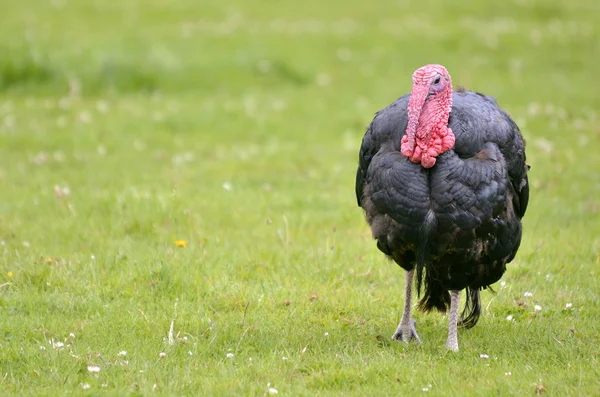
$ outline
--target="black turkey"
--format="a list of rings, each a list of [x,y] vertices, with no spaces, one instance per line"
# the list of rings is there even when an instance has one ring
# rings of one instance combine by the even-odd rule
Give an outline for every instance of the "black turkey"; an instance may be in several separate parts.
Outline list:
[[[521,241],[522,231],[521,220],[527,208],[529,191],[524,140],[517,125],[496,103],[494,99],[479,93],[462,90],[453,91],[450,75],[442,65],[427,65],[413,72],[413,91],[378,112],[366,131],[359,153],[359,165],[356,178],[356,193],[359,206],[363,208],[378,248],[406,271],[404,312],[393,338],[407,342],[412,339],[419,340],[412,315],[412,289],[415,272],[418,295],[423,284],[424,291],[418,307],[426,312],[435,309],[444,312],[449,311],[449,329],[446,348],[458,351],[457,329],[460,292],[466,288],[467,299],[459,324],[469,328],[476,324],[481,313],[480,291],[499,280],[516,254]]]

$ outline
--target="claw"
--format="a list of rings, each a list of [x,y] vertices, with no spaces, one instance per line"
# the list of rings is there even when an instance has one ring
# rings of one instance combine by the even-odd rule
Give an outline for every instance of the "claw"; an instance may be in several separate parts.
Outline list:
[[[407,343],[413,339],[420,344],[421,341],[416,331],[416,320],[412,319],[411,323],[406,325],[404,324],[400,324],[395,332],[392,336],[392,340],[398,340]]]

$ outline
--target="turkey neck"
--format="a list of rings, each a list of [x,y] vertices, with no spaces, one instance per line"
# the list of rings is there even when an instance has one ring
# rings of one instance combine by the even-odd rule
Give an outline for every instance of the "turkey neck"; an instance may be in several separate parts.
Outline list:
[[[452,86],[449,84],[447,89],[436,94],[429,92],[428,86],[424,85],[416,85],[410,95],[408,107],[408,124],[406,130],[406,134],[402,140],[400,152],[409,158],[413,163],[420,163],[426,168],[431,168],[435,163],[436,157],[454,146],[454,137],[448,126],[452,104]]]
[[[433,98],[426,100],[418,117],[417,126],[415,132],[415,145],[421,148],[421,153],[427,152],[431,143],[431,139],[434,134],[437,135],[448,126],[449,116],[449,110],[451,107],[451,97],[450,97],[448,106],[448,100],[445,98]]]

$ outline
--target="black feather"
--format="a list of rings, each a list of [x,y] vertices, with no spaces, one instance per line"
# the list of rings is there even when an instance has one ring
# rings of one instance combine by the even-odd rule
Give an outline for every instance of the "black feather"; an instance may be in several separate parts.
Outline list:
[[[465,307],[461,315],[460,321],[458,325],[468,329],[474,327],[478,321],[481,313],[480,293],[479,289],[466,287],[467,295]]]
[[[436,165],[428,170],[411,162],[400,153],[400,143],[408,123],[407,110],[409,95],[403,96],[377,114],[367,129],[359,153],[359,164],[356,176],[356,196],[358,204],[365,210],[366,218],[380,249],[406,270],[417,269],[417,286],[419,291],[424,280],[424,293],[419,305],[422,310],[445,310],[449,305],[449,291],[467,289],[467,301],[460,323],[466,327],[475,326],[481,312],[479,291],[500,279],[506,268],[506,264],[513,260],[520,245],[522,230],[521,219],[525,214],[529,199],[529,187],[525,151],[525,142],[516,124],[496,103],[494,98],[465,90],[453,93],[453,106],[450,114],[449,125],[456,137],[455,148],[438,156]]]

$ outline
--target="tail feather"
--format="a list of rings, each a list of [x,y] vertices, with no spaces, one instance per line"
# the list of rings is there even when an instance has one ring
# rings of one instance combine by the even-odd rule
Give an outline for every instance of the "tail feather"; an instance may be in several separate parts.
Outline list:
[[[435,272],[432,268],[427,266],[430,236],[437,230],[437,221],[432,210],[429,210],[419,231],[419,244],[417,252],[417,292],[420,297],[420,295],[423,278],[423,272],[425,269],[425,289],[423,297],[418,304],[418,308],[423,311],[430,311],[433,309],[443,312],[447,311],[450,305],[450,295],[448,291],[444,289],[438,281]]]
[[[474,327],[477,323],[481,314],[480,292],[479,288],[466,287],[466,299],[465,306],[463,311],[458,325],[468,329]]]
[[[418,309],[427,312],[431,311],[434,309],[441,312],[447,312],[450,306],[450,295],[448,291],[443,288],[430,269],[427,269],[425,276],[425,289],[423,297],[418,304]]]
[[[418,308],[423,311],[430,311],[434,309],[445,313],[450,307],[450,294],[441,284],[438,280],[436,272],[431,266],[427,267],[430,238],[437,229],[437,221],[432,210],[429,210],[419,231],[419,244],[417,252],[416,274],[417,278],[417,294],[420,296],[423,279],[423,273],[425,270],[425,289],[423,297],[418,304]],[[477,323],[481,314],[480,288],[466,287],[466,302],[458,325],[467,329],[474,327]]]

